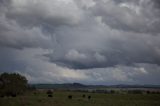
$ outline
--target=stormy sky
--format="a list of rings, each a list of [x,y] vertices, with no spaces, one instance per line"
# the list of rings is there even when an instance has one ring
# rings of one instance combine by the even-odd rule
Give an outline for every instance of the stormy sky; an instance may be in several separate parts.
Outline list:
[[[70,83],[77,82],[85,84],[102,84],[106,85],[115,84],[160,84],[160,0],[0,0],[0,73],[5,72],[17,72],[27,77],[29,83]]]

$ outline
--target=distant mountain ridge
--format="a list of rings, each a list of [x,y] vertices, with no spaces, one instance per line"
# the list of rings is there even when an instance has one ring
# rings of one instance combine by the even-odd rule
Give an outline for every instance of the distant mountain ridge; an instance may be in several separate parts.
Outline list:
[[[160,85],[126,85],[122,84],[118,85],[86,85],[79,83],[65,83],[63,84],[31,84],[29,85],[33,86],[38,89],[89,89],[104,88],[153,88],[160,89]]]

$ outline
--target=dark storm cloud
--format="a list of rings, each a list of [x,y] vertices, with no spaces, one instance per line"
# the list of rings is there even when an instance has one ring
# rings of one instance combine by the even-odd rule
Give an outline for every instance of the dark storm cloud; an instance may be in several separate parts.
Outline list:
[[[89,83],[93,81],[93,83],[135,83],[148,83],[145,81],[155,82],[154,75],[158,79],[159,74],[160,60],[160,17],[159,13],[160,9],[158,0],[138,0],[134,1],[122,0],[0,0],[0,52],[0,60],[1,66],[0,70],[10,71],[22,73],[32,82],[37,82],[41,80],[45,82],[65,82],[80,81],[85,83]],[[157,70],[153,72],[153,76],[151,76],[152,70]],[[108,75],[108,79],[104,78]],[[93,79],[98,79],[97,81]]]
[[[158,0],[153,0],[155,7],[159,8],[160,10],[160,1]]]
[[[63,66],[66,66],[72,68],[78,69],[107,67],[110,66],[114,66],[118,64],[131,65],[135,63],[143,63],[160,64],[159,52],[158,51],[160,46],[158,42],[160,38],[159,33],[160,17],[156,14],[157,10],[154,6],[152,1],[140,1],[132,2],[122,1],[118,3],[111,0],[107,1],[95,1],[96,3],[95,5],[87,10],[93,13],[93,15],[96,15],[95,18],[99,18],[100,21],[103,25],[103,22],[110,27],[106,32],[99,33],[92,31],[97,28],[91,27],[92,33],[88,32],[84,33],[80,31],[76,31],[76,28],[72,33],[72,28],[67,30],[67,32],[64,31],[66,35],[69,31],[68,37],[62,41],[67,43],[66,48],[69,44],[69,48],[66,49],[73,49],[78,52],[76,56],[84,54],[84,58],[81,59],[77,58],[72,59],[73,56],[70,56],[70,58],[66,58],[67,53],[71,50],[65,50],[63,54],[58,59],[52,58],[55,55],[51,56],[51,60],[51,61]],[[105,61],[100,62],[96,60],[94,55],[95,53],[103,54]],[[80,44],[85,48],[74,47],[74,46],[74,42],[71,42],[73,45],[70,45],[69,40],[77,41],[75,43],[79,46],[79,42],[84,42]],[[85,41],[82,40],[78,41],[79,39],[76,35],[80,36],[80,39],[85,38]],[[92,27],[92,22],[88,24]],[[113,32],[117,29],[117,33]],[[99,39],[98,36],[102,36]],[[119,35],[115,34],[119,33]],[[100,30],[106,30],[105,29]]]
[[[109,0],[110,1],[101,0],[101,1],[102,2],[96,1],[96,5],[92,8],[93,12],[96,16],[100,16],[102,19],[102,21],[111,27],[114,28],[127,31],[131,31],[141,33],[159,33],[160,22],[159,15],[156,14],[159,14],[159,10],[157,10],[154,6],[154,2],[149,0],[145,1],[138,0],[136,1],[127,1],[123,0],[118,2],[117,1]]]
[[[147,63],[156,64],[160,65],[160,59],[159,48],[160,46],[158,42],[159,42],[160,37],[159,36],[155,36],[151,37],[149,35],[147,39],[146,37],[145,39],[146,35],[140,35],[142,36],[138,38],[140,39],[135,38],[136,35],[132,35],[135,37],[127,38],[126,38],[122,40],[118,39],[118,42],[116,38],[106,40],[106,42],[107,42],[105,46],[106,50],[105,51],[93,50],[96,47],[93,47],[92,51],[87,51],[83,52],[83,50],[79,51],[75,50],[71,50],[66,53],[59,56],[59,58],[55,58],[55,55],[57,54],[53,54],[49,55],[51,61],[56,63],[59,65],[66,66],[70,68],[79,69],[99,68],[106,67],[112,67],[118,64],[125,65],[132,65],[135,63]],[[154,42],[154,44],[150,39],[152,38]],[[132,41],[128,40],[131,39],[132,39]]]

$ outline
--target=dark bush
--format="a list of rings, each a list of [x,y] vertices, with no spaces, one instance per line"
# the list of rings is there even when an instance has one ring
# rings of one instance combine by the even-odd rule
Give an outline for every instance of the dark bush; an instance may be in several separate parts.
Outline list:
[[[84,98],[87,96],[84,94],[81,96]]]
[[[48,91],[45,93],[49,94],[53,94],[54,93],[50,90],[46,90]]]
[[[53,95],[52,94],[48,94],[48,97],[53,97]]]
[[[147,95],[148,94],[152,93],[150,91],[146,91]]]
[[[16,97],[17,96],[16,93],[12,93],[11,95],[12,97]]]
[[[149,93],[154,94],[160,94],[160,92],[158,91],[152,91]]]
[[[141,90],[129,90],[128,93],[131,94],[143,94],[143,91]]]
[[[113,90],[110,91],[111,94],[115,94],[116,92]]]
[[[1,98],[5,97],[3,96],[5,95],[0,95]]]
[[[35,95],[37,95],[37,92],[32,93]]]
[[[68,99],[72,99],[72,95],[68,95]]]
[[[91,98],[91,96],[88,96],[89,101]]]

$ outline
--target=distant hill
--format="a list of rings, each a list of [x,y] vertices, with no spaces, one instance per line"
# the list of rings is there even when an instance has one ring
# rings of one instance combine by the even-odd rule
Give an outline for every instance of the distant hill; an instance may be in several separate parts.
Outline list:
[[[158,88],[159,90],[160,86],[160,85],[125,85],[121,84],[123,85],[112,85],[108,87],[119,88]]]
[[[63,84],[33,84],[31,85],[38,89],[74,89],[85,88],[88,86],[78,83],[67,83]]]
[[[86,85],[78,83],[65,83],[63,84],[31,84],[29,85],[33,86],[38,89],[91,89],[106,88],[149,88],[160,89],[160,85],[121,85],[123,84],[119,85]]]

